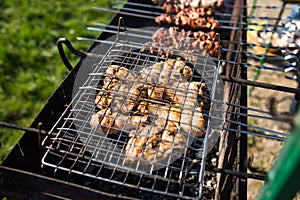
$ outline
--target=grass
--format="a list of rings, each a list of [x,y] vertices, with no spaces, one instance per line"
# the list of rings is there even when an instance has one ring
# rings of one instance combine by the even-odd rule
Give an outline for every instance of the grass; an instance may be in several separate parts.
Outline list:
[[[61,0],[37,1],[39,0],[2,0],[0,4],[1,11],[0,16],[0,103],[0,121],[4,121],[14,123],[25,126],[29,126],[52,92],[59,86],[63,79],[68,73],[68,71],[60,59],[56,45],[56,41],[61,37],[67,37],[76,49],[85,50],[92,44],[85,42],[76,41],[76,36],[83,36],[96,38],[100,33],[87,31],[86,27],[96,22],[103,23],[108,23],[112,18],[114,14],[100,12],[92,9],[93,6],[107,7],[111,7],[111,1],[107,0],[96,1],[90,0],[65,1]],[[0,162],[4,158],[22,135],[23,132],[0,127]],[[71,63],[75,63],[80,59],[75,57],[71,57]]]

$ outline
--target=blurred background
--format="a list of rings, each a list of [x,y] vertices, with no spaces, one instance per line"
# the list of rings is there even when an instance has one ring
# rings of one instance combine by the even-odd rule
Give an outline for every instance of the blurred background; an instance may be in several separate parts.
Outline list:
[[[113,14],[106,12],[99,12],[91,8],[94,6],[99,6],[109,8],[112,6],[110,0],[99,0],[101,1],[85,0],[68,1],[58,0],[42,1],[36,0],[0,0],[0,7],[0,96],[0,121],[15,123],[24,126],[29,126],[54,90],[59,86],[63,79],[68,73],[67,69],[63,64],[58,53],[56,42],[60,37],[65,37],[70,40],[75,48],[84,51],[91,45],[87,42],[80,42],[76,41],[76,37],[81,36],[97,37],[99,33],[86,30],[86,26],[96,22],[107,23],[112,19]],[[15,144],[24,132],[0,127],[0,162]],[[69,55],[69,58],[74,65],[78,62],[79,58]]]

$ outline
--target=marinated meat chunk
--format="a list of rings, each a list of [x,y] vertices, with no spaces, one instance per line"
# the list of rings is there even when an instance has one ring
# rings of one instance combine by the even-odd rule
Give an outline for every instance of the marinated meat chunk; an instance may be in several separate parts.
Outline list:
[[[145,124],[149,123],[148,119],[150,118],[146,115],[138,116],[127,116],[117,113],[113,113],[111,109],[109,108],[107,109],[103,109],[92,115],[90,124],[93,129],[96,129],[97,133],[104,134],[108,133],[110,135],[118,134],[122,131],[126,130],[129,131],[136,128],[137,124]]]
[[[196,106],[198,102],[198,97],[207,94],[206,85],[205,83],[195,82],[187,82],[179,84],[175,90],[175,96],[172,92],[170,95],[172,95],[173,99],[174,102],[176,103],[184,106],[184,108],[188,108],[192,107],[192,108]]]
[[[160,162],[169,158],[169,156],[175,153],[178,155],[181,155],[186,146],[186,140],[184,136],[177,132],[177,127],[176,123],[168,122],[167,129],[158,126],[148,127],[142,127],[137,131],[132,131],[129,136],[130,138],[126,146],[125,150],[127,158],[124,160],[128,163],[134,163],[140,160],[140,164],[144,163],[149,164],[156,162]]]
[[[201,113],[202,109],[199,107],[198,107],[193,110],[189,110],[187,109],[182,111],[181,115],[182,115],[180,122],[180,127],[188,134],[192,133],[195,134],[195,137],[203,137],[205,134],[206,127],[206,123],[203,116],[202,111]]]

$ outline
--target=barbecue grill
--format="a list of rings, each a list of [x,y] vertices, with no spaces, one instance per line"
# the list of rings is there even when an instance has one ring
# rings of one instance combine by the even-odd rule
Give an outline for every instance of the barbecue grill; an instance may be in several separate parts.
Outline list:
[[[245,2],[236,1],[231,5],[227,5],[226,13],[215,13],[221,24],[220,31],[220,42],[222,46],[222,54],[216,58],[196,53],[172,49],[175,61],[184,55],[193,59],[183,61],[193,69],[192,79],[206,84],[208,94],[204,97],[210,102],[203,114],[206,121],[205,138],[197,138],[192,131],[183,135],[188,139],[183,145],[185,149],[179,153],[173,149],[166,160],[143,165],[144,160],[139,157],[133,165],[126,164],[124,150],[130,135],[126,129],[115,129],[122,133],[115,136],[97,133],[90,125],[91,116],[98,111],[94,103],[95,98],[103,85],[106,69],[111,65],[123,66],[133,73],[140,73],[146,67],[151,68],[156,62],[165,62],[169,59],[157,54],[148,54],[141,50],[158,27],[153,19],[163,12],[158,6],[149,1],[142,2],[133,0],[119,3],[124,5],[111,10],[95,8],[97,10],[118,13],[109,25],[99,24],[87,28],[92,31],[98,31],[102,33],[97,39],[78,37],[82,41],[93,41],[92,45],[87,52],[81,52],[74,49],[67,39],[58,40],[58,49],[64,63],[71,71],[62,84],[54,93],[29,128],[15,126],[14,128],[27,129],[19,143],[6,158],[0,167],[2,175],[1,195],[19,198],[23,195],[27,197],[62,198],[154,198],[174,198],[191,199],[216,197],[227,199],[234,196],[241,199],[247,199],[247,178],[264,180],[264,176],[247,163],[247,135],[281,141],[286,139],[288,133],[258,125],[249,125],[248,120],[280,121],[284,117],[274,111],[274,106],[271,110],[259,110],[247,105],[247,86],[254,86],[269,90],[277,90],[287,95],[298,95],[300,91],[296,88],[282,86],[269,83],[251,81],[247,79],[247,68],[256,68],[274,73],[281,72],[286,73],[287,81],[295,81],[298,75],[297,58],[292,49],[274,47],[269,44],[255,44],[247,41],[246,35],[249,30],[248,25],[257,25],[254,21],[262,17],[247,16],[247,7]],[[269,9],[279,14],[277,18],[262,18],[270,22],[271,31],[276,32],[281,25],[283,11],[291,9],[284,3],[282,7],[253,6],[251,10]],[[82,58],[74,68],[68,61],[62,46],[67,46],[70,51]],[[270,48],[285,52],[280,55],[269,55]],[[263,53],[250,51],[251,46],[263,48]],[[281,64],[271,67],[266,64],[271,60]],[[132,86],[135,82],[149,84],[140,80],[129,80]],[[159,101],[160,105],[164,106],[171,103]],[[115,95],[126,96],[131,94],[121,94],[117,91]],[[252,58],[260,63],[248,62]],[[209,161],[213,158],[217,160],[217,164]],[[247,168],[255,172],[248,173]],[[175,93],[181,88],[176,87]],[[36,184],[38,180],[41,184]]]

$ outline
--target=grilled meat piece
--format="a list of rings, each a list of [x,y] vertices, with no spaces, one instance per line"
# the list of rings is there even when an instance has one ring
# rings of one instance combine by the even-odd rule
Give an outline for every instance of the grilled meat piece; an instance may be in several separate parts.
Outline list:
[[[92,128],[92,129],[96,129],[98,133],[105,134],[107,133],[108,128],[112,127],[114,123],[114,118],[110,109],[108,107],[107,109],[103,109],[98,112],[97,113],[92,115],[91,119],[90,124]],[[110,134],[117,134],[121,132],[119,130],[111,129],[109,133]],[[100,124],[102,128],[99,129],[98,126]]]
[[[200,96],[201,97],[202,97],[207,94],[206,84],[205,83],[195,82],[187,82],[183,83],[180,83],[174,90],[176,91],[169,93],[166,94],[169,95],[173,98],[173,102],[180,105],[183,105],[184,108],[193,108],[200,105],[197,105]],[[170,91],[172,90],[168,90],[166,91]]]
[[[140,158],[142,155],[144,147],[147,141],[147,138],[144,136],[137,135],[134,137],[130,137],[130,138],[127,144],[125,149],[126,153],[126,162],[134,162],[136,158]]]
[[[136,74],[130,72],[127,68],[114,65],[109,65],[106,71],[106,75],[107,75],[104,79],[104,83],[101,90],[98,94],[95,99],[95,103],[97,107],[101,109],[111,105],[113,111],[117,111],[121,109],[123,113],[127,113],[131,111],[134,107],[138,105],[138,102],[136,102],[136,98],[142,93],[139,89],[142,85],[136,82]]]
[[[189,81],[193,73],[192,69],[183,61],[181,60],[169,59],[165,62],[161,61],[162,62],[157,63],[152,66],[142,69],[140,73],[141,73],[141,78],[146,82],[154,84],[154,86],[163,85],[163,87],[174,85],[176,85],[179,83]],[[149,89],[152,87],[148,88]]]
[[[113,111],[109,108],[105,109],[103,109],[92,115],[90,123],[92,129],[96,129],[97,132],[101,134],[106,134],[113,135],[118,134],[122,131],[125,130],[129,131],[136,128],[138,124],[145,124],[149,123],[149,116],[145,115],[139,116],[127,116],[117,113],[111,112]]]
[[[187,109],[183,110],[181,114],[182,116],[180,122],[180,127],[189,135],[194,134],[196,138],[197,137],[199,138],[204,136],[205,134],[206,127],[206,123],[202,113],[202,108],[200,107],[198,107],[193,110],[189,110]]]
[[[140,90],[142,84],[136,82],[126,81],[120,81],[120,86],[118,90],[114,91],[113,96],[113,98],[111,102],[111,107],[113,111],[120,111],[123,113],[130,113],[134,108],[134,107],[138,106],[139,102],[137,99],[145,95],[143,91]]]
[[[176,62],[174,64],[174,69],[184,76],[186,80],[190,80],[190,78],[191,78],[193,74],[193,70],[188,66],[187,66],[185,62],[181,60],[176,60]],[[173,77],[174,79],[178,77]]]
[[[136,131],[132,131],[129,136],[130,138],[127,144],[125,149],[126,155],[125,161],[132,164],[140,160],[140,165],[145,164],[150,164],[156,162],[161,162],[168,159],[170,155],[175,156],[180,156],[183,152],[186,146],[186,141],[185,136],[177,132],[178,127],[178,123],[168,121],[166,126],[164,129],[159,122],[155,122],[156,125],[152,126],[142,127]]]
[[[149,114],[149,110],[148,107],[149,103],[145,101],[141,101],[137,107],[137,113],[144,114]]]
[[[144,154],[142,155],[143,159],[144,159],[151,163],[158,162],[162,162],[169,159],[171,155],[173,157],[178,157],[182,155],[183,152],[186,147],[186,140],[185,136],[178,132],[177,127],[176,125],[170,125],[174,127],[172,131],[170,130],[163,130],[162,134],[157,136],[149,138],[146,144]],[[169,125],[173,122],[168,122]]]
[[[225,1],[223,0],[201,0],[201,4],[200,5],[204,7],[211,7],[216,10],[222,12],[224,12],[226,8]],[[199,7],[199,4],[198,5]]]
[[[156,119],[156,125],[157,123],[161,126],[164,127],[166,123],[162,122],[165,120],[168,120],[172,122],[180,122],[181,114],[181,109],[177,104],[176,108],[175,106],[163,106],[155,104],[149,104],[148,109],[149,107],[149,113],[153,115],[155,115],[159,117],[157,121]]]
[[[135,162],[137,157],[138,158],[142,158],[145,151],[145,147],[148,145],[149,146],[149,142],[150,140],[153,145],[153,149],[155,147],[154,143],[156,140],[156,138],[161,138],[161,128],[156,126],[142,126],[137,130],[132,130],[129,135],[129,139],[125,148],[126,156],[127,156],[125,160],[128,163]]]
[[[149,113],[159,116],[160,119],[166,119],[169,121],[178,123],[180,121],[180,126],[183,131],[189,134],[193,134],[197,137],[203,137],[205,133],[205,129],[206,123],[202,113],[203,108],[206,102],[203,100],[198,106],[199,95],[202,96],[207,94],[207,90],[203,89],[206,85],[204,83],[194,82],[189,83],[183,83],[178,86],[181,90],[176,90],[174,98],[173,96],[173,101],[177,103],[177,107],[164,106],[152,105],[154,104],[149,105]]]

